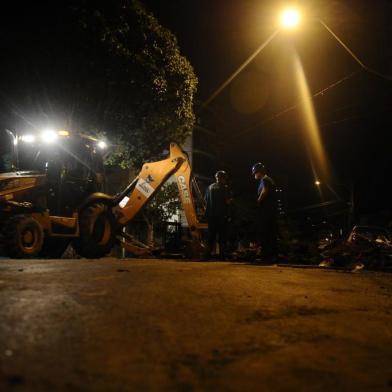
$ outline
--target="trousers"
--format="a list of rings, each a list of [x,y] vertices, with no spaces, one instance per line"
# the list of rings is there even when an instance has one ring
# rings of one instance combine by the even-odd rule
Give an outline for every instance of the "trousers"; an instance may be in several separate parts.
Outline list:
[[[277,223],[277,214],[275,209],[266,209],[260,208],[258,212],[258,241],[262,248],[262,254],[268,257],[277,255],[277,236],[278,232]]]
[[[215,245],[217,238],[219,242],[219,256],[224,259],[225,255],[227,235],[227,227],[228,221],[226,216],[212,216],[208,218],[208,237],[207,250],[207,254],[210,255]]]

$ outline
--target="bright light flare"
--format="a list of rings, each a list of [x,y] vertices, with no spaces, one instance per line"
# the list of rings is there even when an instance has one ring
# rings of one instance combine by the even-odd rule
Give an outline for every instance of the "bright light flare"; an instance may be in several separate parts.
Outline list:
[[[317,186],[320,186],[321,184],[322,183],[318,180],[317,180],[313,183]]]
[[[298,10],[294,9],[287,9],[282,12],[282,13],[280,17],[280,23],[283,28],[288,29],[292,29],[296,27],[299,23],[301,18],[300,12]]]
[[[101,150],[102,148],[102,150],[107,148],[107,143],[104,141],[98,141],[97,145]]]
[[[70,132],[65,130],[60,130],[59,132],[58,130],[58,135],[63,137],[67,137],[70,136]]]
[[[58,138],[58,133],[57,133],[54,131],[49,129],[43,131],[40,136],[42,141],[45,143],[50,144],[54,143]]]
[[[298,54],[295,54],[294,61],[295,72],[296,76],[295,79],[301,102],[300,109],[302,113],[304,133],[306,146],[308,150],[311,165],[316,185],[319,178],[330,179],[330,169],[329,164],[322,141],[319,126],[317,120],[315,109],[313,104],[312,97],[306,78],[304,70]]]
[[[34,135],[30,134],[25,134],[20,137],[20,140],[26,143],[34,143],[36,141],[36,137]]]

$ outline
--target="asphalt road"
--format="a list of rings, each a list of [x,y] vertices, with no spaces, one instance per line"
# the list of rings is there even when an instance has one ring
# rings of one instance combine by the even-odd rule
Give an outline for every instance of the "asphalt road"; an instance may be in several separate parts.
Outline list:
[[[22,261],[0,260],[0,391],[20,390],[147,391],[162,390],[181,391],[204,390],[251,391],[392,391],[392,275],[379,273],[347,273],[315,270],[257,266],[235,263],[103,259],[98,261],[76,260]]]

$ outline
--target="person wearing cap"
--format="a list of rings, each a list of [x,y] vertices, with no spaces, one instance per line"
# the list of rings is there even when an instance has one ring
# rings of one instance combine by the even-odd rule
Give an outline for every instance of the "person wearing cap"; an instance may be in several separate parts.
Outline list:
[[[208,241],[205,255],[205,259],[211,258],[211,253],[216,243],[217,237],[219,241],[219,256],[221,259],[225,259],[226,238],[228,219],[228,205],[230,204],[231,198],[229,188],[227,182],[228,177],[226,171],[218,171],[215,175],[216,182],[212,184],[207,188],[205,196],[206,208],[205,214],[208,222]]]
[[[273,260],[277,255],[277,206],[276,187],[274,181],[267,174],[266,168],[262,163],[258,162],[252,166],[252,174],[257,181],[259,181],[257,192],[257,207],[258,214],[257,218],[258,234],[258,240],[261,247],[262,257],[268,260]]]

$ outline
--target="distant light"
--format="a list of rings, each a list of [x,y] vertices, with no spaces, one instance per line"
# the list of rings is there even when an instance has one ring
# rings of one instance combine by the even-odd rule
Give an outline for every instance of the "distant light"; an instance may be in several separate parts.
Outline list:
[[[26,143],[34,143],[36,139],[36,137],[34,135],[30,134],[25,134],[27,135],[22,135],[20,138],[20,140]]]
[[[41,140],[45,143],[50,144],[55,142],[58,138],[58,132],[57,134],[54,130],[50,130],[44,130],[41,134]]]
[[[59,132],[58,130],[58,135],[61,136],[66,137],[70,135],[69,131],[64,130],[60,130]]]
[[[320,186],[321,184],[322,183],[318,180],[317,180],[313,183],[317,186]]]
[[[107,147],[107,143],[103,141],[99,141],[97,144],[97,146],[101,149],[106,149]]]
[[[295,27],[299,24],[300,18],[300,14],[298,10],[294,9],[285,9],[281,15],[280,22],[281,22],[281,26],[286,29],[291,29]]]

